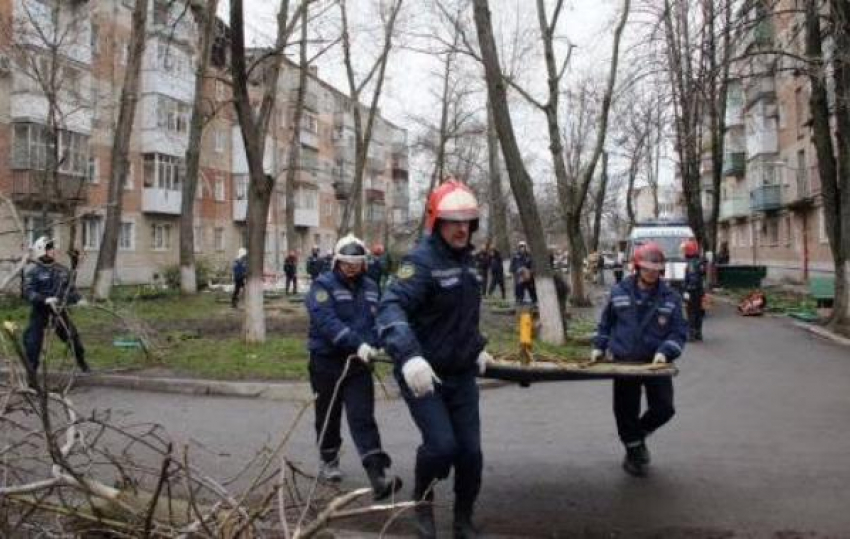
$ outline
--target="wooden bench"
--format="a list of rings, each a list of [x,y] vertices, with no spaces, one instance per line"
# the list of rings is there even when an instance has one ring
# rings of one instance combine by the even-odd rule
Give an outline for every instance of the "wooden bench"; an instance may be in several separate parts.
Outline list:
[[[816,300],[818,307],[831,307],[834,299],[835,285],[835,277],[811,277],[809,280],[809,295]]]

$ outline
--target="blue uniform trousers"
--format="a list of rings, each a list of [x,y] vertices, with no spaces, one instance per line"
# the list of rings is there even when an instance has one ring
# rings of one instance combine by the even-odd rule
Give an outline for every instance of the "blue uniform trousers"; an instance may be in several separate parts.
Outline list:
[[[55,316],[55,334],[65,343],[71,346],[78,366],[82,369],[86,365],[85,358],[85,351],[78,332],[76,328],[71,321],[66,311],[62,310],[60,315],[56,315],[46,306],[38,306],[32,308],[29,320],[29,324],[24,333],[23,337],[24,345],[28,362],[33,372],[38,371],[43,342],[45,329]]]
[[[315,415],[315,427],[322,460],[327,463],[337,461],[342,441],[341,436],[341,418],[343,406],[345,409],[350,432],[359,455],[365,466],[371,460],[379,459],[378,464],[382,467],[389,467],[389,457],[382,451],[379,432],[374,415],[374,386],[370,372],[364,369],[349,375],[342,381],[335,400],[333,396],[340,374],[310,367],[311,386],[316,396]]]
[[[675,412],[673,401],[673,388],[672,379],[668,377],[650,378],[615,379],[613,383],[613,396],[614,411],[619,437],[625,445],[640,441],[670,420]],[[643,388],[645,388],[647,397],[647,411],[641,416],[641,397]]]
[[[400,378],[402,393],[423,439],[417,451],[414,494],[415,499],[429,498],[433,483],[448,476],[453,466],[455,471],[455,513],[470,514],[481,487],[483,460],[481,449],[481,435],[479,409],[479,392],[473,371],[465,374],[441,376],[442,383],[435,384],[435,392],[416,399]]]

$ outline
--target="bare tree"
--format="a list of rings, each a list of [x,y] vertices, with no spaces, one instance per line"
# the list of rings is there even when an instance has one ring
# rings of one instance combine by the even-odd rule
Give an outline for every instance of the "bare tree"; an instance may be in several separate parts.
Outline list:
[[[212,44],[215,39],[217,0],[193,0],[191,6],[194,18],[198,27],[198,59],[195,76],[195,93],[186,154],[186,172],[182,188],[180,224],[180,244],[179,248],[180,264],[180,280],[181,292],[185,294],[197,294],[197,288],[194,250],[194,210],[200,165],[201,140],[205,121],[204,106],[204,87],[207,80],[207,72],[209,67]]]
[[[139,93],[141,66],[146,44],[146,37],[148,6],[146,2],[137,1],[132,13],[130,38],[128,48],[128,56],[121,93],[119,113],[113,139],[107,201],[107,211],[102,239],[97,261],[93,286],[93,296],[97,299],[105,300],[109,297],[114,278],[123,203],[123,187],[129,164],[128,160],[130,139],[134,122]]]
[[[473,5],[475,21],[488,90],[488,98],[493,112],[494,122],[500,139],[512,190],[517,201],[521,220],[530,245],[532,254],[538,262],[535,268],[540,306],[540,318],[542,325],[541,339],[554,344],[563,342],[564,334],[563,320],[558,303],[551,268],[548,263],[548,254],[542,222],[534,201],[532,182],[523,162],[515,136],[507,100],[507,91],[505,78],[501,69],[493,31],[488,0],[474,0]]]
[[[350,231],[352,212],[354,216],[353,232],[360,238],[363,234],[363,216],[362,207],[363,179],[369,147],[372,141],[374,123],[385,78],[385,74],[392,46],[395,25],[404,0],[394,0],[387,4],[381,3],[381,19],[383,23],[383,41],[379,54],[361,81],[357,81],[353,65],[352,42],[349,25],[346,0],[339,0],[342,24],[342,45],[344,56],[344,61],[350,96],[353,106],[355,138],[355,168],[351,194],[346,200],[338,232],[339,237]],[[364,124],[360,100],[362,94],[374,78],[374,82],[370,103]]]

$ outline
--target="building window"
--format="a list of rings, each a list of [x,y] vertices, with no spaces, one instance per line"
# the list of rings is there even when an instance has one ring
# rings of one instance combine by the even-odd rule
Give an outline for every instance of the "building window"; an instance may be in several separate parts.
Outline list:
[[[90,42],[91,54],[96,57],[99,53],[99,26],[96,24],[92,24],[90,32]]]
[[[171,224],[161,224],[155,223],[151,225],[151,248],[154,250],[166,250],[170,249],[171,241]]]
[[[157,103],[157,126],[158,128],[178,134],[184,134],[188,133],[189,124],[191,116],[191,109],[189,105],[167,96],[159,95]]]
[[[819,242],[822,244],[828,243],[828,237],[826,223],[826,218],[825,209],[822,205],[818,210],[819,220]]]
[[[51,140],[51,133],[47,126],[29,123],[14,124],[13,135],[12,169],[21,169],[45,170],[58,158],[58,172],[66,174],[84,177],[89,173],[88,136],[68,131],[59,131],[56,135],[59,145],[58,152],[54,155],[55,146]]]
[[[226,91],[226,87],[224,81],[216,79],[215,84],[215,96],[217,101],[225,101],[227,97]]]
[[[226,149],[227,139],[227,132],[222,129],[216,129],[214,132],[214,149],[216,153],[224,153]]]
[[[304,131],[311,133],[318,134],[318,121],[315,115],[304,113],[301,120],[301,126]]]
[[[128,161],[127,167],[127,171],[124,177],[123,182],[123,190],[132,190],[134,185],[134,165],[132,161]]]
[[[770,246],[776,246],[779,242],[779,223],[777,218],[770,218],[762,221],[762,233],[763,235],[761,245]]]
[[[103,219],[98,216],[93,216],[82,219],[82,245],[85,250],[95,250],[99,249],[102,235],[103,225]]]
[[[234,187],[234,200],[246,200],[248,191],[249,179],[247,175],[233,175]]]
[[[184,172],[184,167],[183,160],[179,158],[162,154],[144,154],[144,186],[147,188],[156,188],[176,191],[180,191]]]
[[[214,246],[217,251],[221,252],[225,250],[225,238],[224,229],[220,227],[216,227],[214,230]]]
[[[95,184],[99,183],[99,179],[98,162],[95,157],[90,157],[88,161],[86,180],[88,183]]]
[[[219,172],[215,177],[215,200],[219,202],[225,201],[225,180]]]
[[[793,223],[790,215],[786,215],[784,218],[785,226],[785,231],[784,242],[787,247],[791,246],[793,242],[793,238],[794,232],[793,227]]]
[[[27,247],[31,247],[36,240],[43,235],[53,239],[55,247],[58,248],[58,242],[59,238],[56,230],[50,222],[46,221],[40,216],[26,216],[24,219],[24,226],[27,243]]]
[[[201,252],[203,244],[203,228],[200,226],[193,226],[193,240],[194,252]]]
[[[135,228],[133,222],[122,222],[119,234],[119,239],[118,244],[119,250],[126,251],[131,251],[135,249]]]

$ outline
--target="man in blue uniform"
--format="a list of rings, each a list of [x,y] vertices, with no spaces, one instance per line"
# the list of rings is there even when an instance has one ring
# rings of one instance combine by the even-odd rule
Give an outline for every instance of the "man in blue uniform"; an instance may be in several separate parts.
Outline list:
[[[83,372],[90,372],[89,366],[85,360],[85,351],[78,332],[68,314],[66,306],[75,304],[81,299],[72,282],[70,271],[64,266],[56,262],[54,243],[49,238],[42,236],[35,241],[32,247],[34,265],[26,271],[24,281],[24,296],[32,306],[28,326],[23,336],[31,384],[35,383],[34,376],[39,367],[45,329],[52,321],[55,325],[55,332],[60,339],[71,347],[78,367]]]
[[[247,262],[247,250],[244,248],[238,248],[237,257],[234,261],[233,266],[233,273],[234,287],[231,300],[232,309],[237,307],[240,293],[245,287],[248,269]]]
[[[600,318],[591,354],[591,362],[599,361],[607,355],[616,362],[649,362],[663,365],[681,356],[687,336],[687,325],[683,317],[681,299],[678,293],[667,286],[660,278],[664,265],[664,254],[656,243],[648,243],[637,248],[634,257],[635,274],[615,285]],[[672,378],[668,377],[614,379],[614,410],[619,436],[627,452],[622,466],[628,473],[639,477],[646,476],[650,455],[645,442],[646,437],[670,420],[674,414]],[[641,395],[644,388],[647,396],[647,411],[641,416]]]
[[[528,291],[532,304],[537,302],[536,289],[533,277],[533,262],[525,241],[519,241],[517,250],[511,259],[509,270],[513,276],[514,282],[515,300],[517,304],[525,302],[526,291]]]
[[[689,331],[689,340],[702,341],[702,329],[704,313],[703,306],[703,298],[705,294],[704,282],[705,272],[705,262],[701,257],[698,243],[693,238],[682,243],[681,248],[686,260],[686,269],[684,279],[684,291],[683,295],[687,308]]]
[[[306,264],[306,270],[312,281],[315,281],[321,273],[323,268],[324,263],[322,258],[320,255],[319,247],[317,246],[312,249],[311,255],[308,258]]]
[[[416,507],[416,524],[419,537],[436,537],[433,508],[433,488],[436,481],[446,478],[454,466],[454,537],[468,538],[477,536],[472,521],[474,505],[481,486],[482,464],[479,399],[476,375],[483,372],[490,357],[484,349],[486,341],[479,331],[481,285],[472,254],[471,236],[478,227],[479,212],[476,199],[468,187],[453,179],[449,179],[432,193],[428,201],[426,227],[428,233],[402,262],[393,281],[384,293],[378,315],[378,328],[386,350],[395,361],[395,374],[414,421],[422,435],[422,442],[416,453],[414,500],[426,502]]]
[[[383,278],[387,271],[385,254],[383,245],[379,243],[375,243],[372,248],[371,256],[368,261],[367,276],[375,282],[380,289],[382,284]]]
[[[351,434],[372,486],[375,500],[384,499],[401,488],[401,481],[397,477],[387,478],[385,472],[391,463],[390,457],[383,451],[374,413],[374,388],[369,363],[377,353],[377,337],[374,318],[379,298],[377,286],[369,279],[365,278],[366,248],[360,240],[350,234],[337,241],[333,259],[333,270],[320,275],[311,286],[306,302],[310,318],[309,342],[310,360],[309,368],[311,385],[316,396],[316,414],[315,425],[322,463],[321,476],[328,481],[341,481],[338,459],[341,442],[341,412],[345,407]]]

